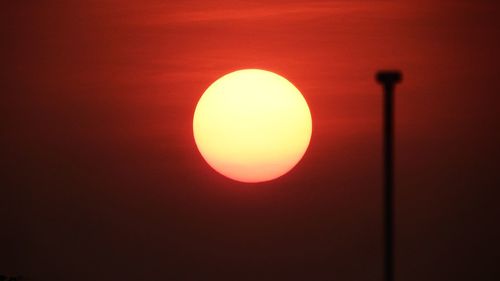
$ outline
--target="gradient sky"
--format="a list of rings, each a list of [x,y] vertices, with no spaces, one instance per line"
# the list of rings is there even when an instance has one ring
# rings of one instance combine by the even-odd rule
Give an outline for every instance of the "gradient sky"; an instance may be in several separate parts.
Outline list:
[[[151,0],[11,1],[2,5],[0,23],[3,40],[0,49],[2,67],[0,141],[1,156],[0,193],[0,274],[25,276],[31,280],[297,280],[382,280],[381,189],[381,87],[374,82],[374,73],[381,68],[398,68],[404,72],[404,82],[396,89],[396,279],[401,280],[497,280],[499,243],[498,218],[500,135],[498,116],[500,110],[499,49],[500,5],[495,1],[227,1],[155,1]],[[284,76],[298,87],[308,101],[313,120],[313,136],[308,152],[295,169],[278,180],[257,185],[237,183],[216,173],[205,163],[196,148],[192,133],[192,118],[197,101],[206,88],[220,76],[241,68],[263,68]]]

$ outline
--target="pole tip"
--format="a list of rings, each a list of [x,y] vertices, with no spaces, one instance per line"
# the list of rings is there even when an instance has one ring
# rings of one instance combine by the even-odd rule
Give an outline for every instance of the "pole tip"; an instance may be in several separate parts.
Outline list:
[[[375,77],[378,82],[382,84],[394,84],[398,83],[402,81],[402,75],[401,71],[397,70],[383,70],[377,72]]]

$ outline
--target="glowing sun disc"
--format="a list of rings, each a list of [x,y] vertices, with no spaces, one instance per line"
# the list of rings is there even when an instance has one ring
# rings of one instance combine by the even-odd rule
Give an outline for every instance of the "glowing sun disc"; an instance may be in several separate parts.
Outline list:
[[[210,85],[199,100],[195,110],[193,121],[193,131],[196,144],[202,156],[211,167],[224,176],[242,182],[260,182],[272,180],[289,172],[302,158],[309,144],[312,131],[312,119],[306,100],[295,86],[283,77],[272,72],[258,69],[245,69],[229,73],[223,76]]]

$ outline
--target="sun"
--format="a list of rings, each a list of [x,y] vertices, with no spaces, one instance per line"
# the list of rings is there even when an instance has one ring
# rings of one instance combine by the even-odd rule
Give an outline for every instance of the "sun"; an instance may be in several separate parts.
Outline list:
[[[301,159],[309,146],[312,132],[312,120],[309,108],[305,99],[298,89],[284,77],[269,71],[257,69],[244,69],[229,73],[221,77],[208,87],[199,100],[195,110],[193,121],[193,131],[196,144],[202,156],[211,167],[221,174],[236,181],[251,183],[269,181],[277,178],[289,172]]]

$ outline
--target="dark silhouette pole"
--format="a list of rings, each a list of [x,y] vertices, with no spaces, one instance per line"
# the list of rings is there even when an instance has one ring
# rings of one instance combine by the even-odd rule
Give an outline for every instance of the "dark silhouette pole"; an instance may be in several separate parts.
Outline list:
[[[402,75],[400,71],[381,71],[376,74],[376,79],[383,87],[384,91],[383,126],[384,138],[383,142],[384,164],[384,182],[385,186],[384,195],[384,210],[383,214],[384,236],[384,281],[394,281],[394,212],[393,187],[394,183],[393,168],[394,153],[393,152],[393,142],[394,138],[393,133],[393,123],[394,117],[393,104],[394,98],[393,96],[395,85],[402,80]]]

